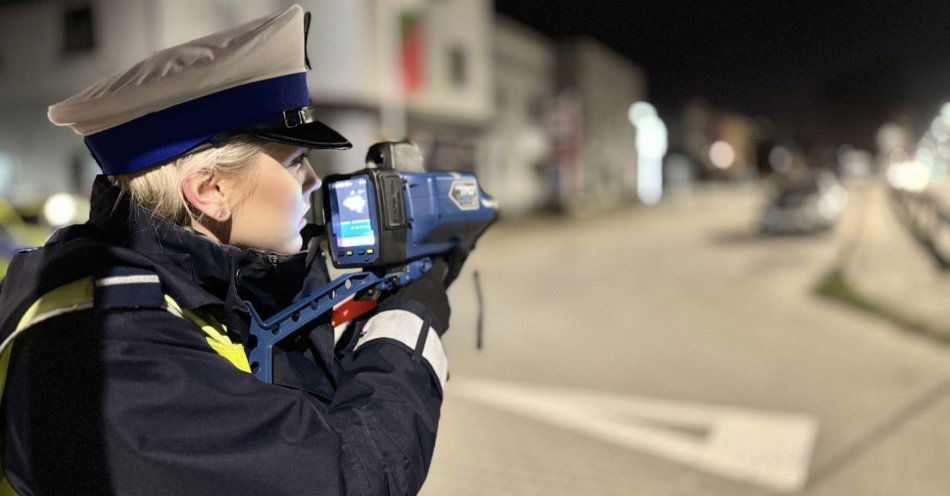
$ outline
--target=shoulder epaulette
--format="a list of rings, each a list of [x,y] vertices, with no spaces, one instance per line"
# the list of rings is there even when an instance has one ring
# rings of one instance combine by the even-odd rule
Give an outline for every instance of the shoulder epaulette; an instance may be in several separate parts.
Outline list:
[[[94,304],[96,308],[105,309],[162,308],[165,302],[160,281],[157,273],[146,269],[127,266],[113,266],[102,272],[94,279]]]

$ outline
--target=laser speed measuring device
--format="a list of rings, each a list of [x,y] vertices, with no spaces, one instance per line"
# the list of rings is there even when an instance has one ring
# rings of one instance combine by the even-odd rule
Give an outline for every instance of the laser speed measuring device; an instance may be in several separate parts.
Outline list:
[[[334,265],[340,268],[360,267],[371,270],[392,266],[436,254],[445,253],[456,247],[470,249],[496,216],[495,202],[482,191],[474,174],[451,172],[423,172],[421,152],[409,142],[384,142],[372,146],[367,155],[367,168],[351,174],[326,177],[323,199],[330,255]]]
[[[251,332],[254,337],[248,355],[252,371],[259,380],[272,384],[274,345],[300,331],[310,330],[310,323],[322,317],[342,303],[353,303],[352,298],[372,292],[379,293],[405,285],[421,276],[432,267],[432,257],[458,250],[471,251],[477,240],[497,217],[496,203],[482,191],[474,174],[451,172],[425,172],[421,152],[410,141],[377,143],[368,150],[365,169],[349,174],[325,177],[322,192],[328,251],[333,264],[339,268],[359,268],[363,270],[344,274],[266,320],[262,319],[248,302],[246,306],[252,318]]]

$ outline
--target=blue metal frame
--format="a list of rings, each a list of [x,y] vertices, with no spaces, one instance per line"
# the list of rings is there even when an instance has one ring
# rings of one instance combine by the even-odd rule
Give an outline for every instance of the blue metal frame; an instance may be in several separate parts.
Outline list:
[[[248,357],[252,372],[261,382],[273,383],[273,354],[275,345],[329,312],[338,304],[360,292],[375,287],[383,292],[398,286],[403,286],[420,277],[431,268],[432,262],[429,257],[406,264],[401,270],[380,276],[371,272],[356,272],[343,275],[266,320],[262,319],[250,303],[245,300],[244,304],[252,318],[250,331],[256,342],[254,346],[249,346],[250,350]]]
[[[369,288],[382,281],[379,277],[369,272],[356,272],[344,275],[327,284],[308,297],[304,298],[266,320],[262,320],[250,303],[245,301],[244,303],[252,318],[251,333],[256,340],[256,344],[251,350],[248,357],[252,373],[262,382],[273,383],[273,350],[275,345],[285,338],[329,312],[335,306],[358,292]]]

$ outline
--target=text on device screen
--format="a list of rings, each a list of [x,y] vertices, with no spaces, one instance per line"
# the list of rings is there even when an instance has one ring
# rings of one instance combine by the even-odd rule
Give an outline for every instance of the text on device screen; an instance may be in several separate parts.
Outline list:
[[[368,197],[367,178],[354,178],[349,180],[338,181],[333,183],[339,212],[339,234],[337,238],[337,243],[340,248],[359,246],[374,245],[375,237],[371,222]]]

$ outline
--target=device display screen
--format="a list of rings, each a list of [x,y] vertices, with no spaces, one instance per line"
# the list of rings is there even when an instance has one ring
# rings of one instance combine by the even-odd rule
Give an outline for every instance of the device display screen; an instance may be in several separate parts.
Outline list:
[[[337,181],[332,184],[339,213],[339,227],[337,239],[338,247],[343,248],[375,244],[375,234],[373,230],[369,209],[367,178],[356,177],[348,180]]]

